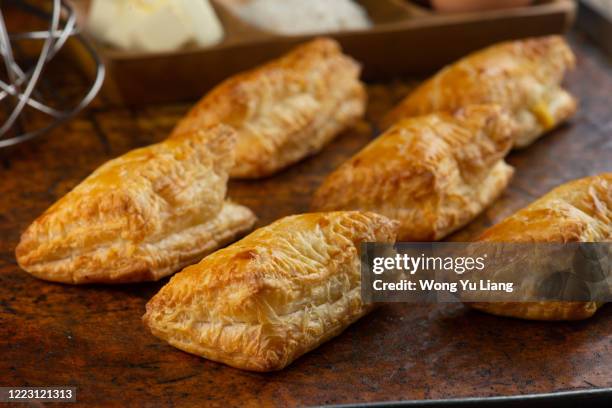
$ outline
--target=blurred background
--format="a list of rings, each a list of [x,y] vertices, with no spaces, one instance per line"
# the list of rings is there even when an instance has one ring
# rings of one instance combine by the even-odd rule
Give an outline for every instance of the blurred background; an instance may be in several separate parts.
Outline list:
[[[503,40],[567,32],[575,24],[607,52],[612,52],[612,1],[606,0],[375,0],[58,0],[4,0],[2,4],[3,21],[2,52],[5,64],[0,71],[1,84],[0,148],[36,137],[75,115],[100,92],[104,104],[116,106],[141,106],[153,103],[170,103],[194,101],[213,86],[231,75],[262,63],[315,36],[329,35],[339,40],[345,50],[363,64],[364,78],[369,81],[388,81],[396,78],[421,77],[472,51]]]

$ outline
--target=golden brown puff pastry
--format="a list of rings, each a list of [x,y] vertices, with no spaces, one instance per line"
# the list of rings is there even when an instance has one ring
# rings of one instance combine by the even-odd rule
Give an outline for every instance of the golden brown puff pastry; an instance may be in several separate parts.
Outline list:
[[[222,125],[129,152],[101,166],[79,185],[52,206],[25,231],[16,250],[17,260],[22,268],[40,279],[74,284],[100,282],[112,283],[157,280],[199,260],[204,256],[251,229],[255,221],[253,213],[247,208],[225,200],[228,169],[232,164],[233,148],[236,136],[232,128]]]
[[[179,135],[218,123],[230,124],[238,133],[235,164],[230,173],[231,178],[257,178],[270,175],[310,155],[315,154],[341,132],[353,124],[364,114],[366,101],[365,88],[359,80],[360,66],[351,58],[343,54],[338,44],[333,39],[317,39],[299,47],[283,57],[258,68],[230,78],[206,95],[175,128],[173,135]]]
[[[493,242],[599,242],[612,240],[612,173],[606,173],[577,180],[561,185],[528,206],[484,232],[478,240]],[[469,303],[471,307],[494,314],[534,320],[571,320],[584,319],[593,315],[601,305],[594,302],[497,302],[493,303]]]
[[[394,242],[397,223],[375,213],[347,212],[332,212],[296,215],[284,218],[257,230],[241,240],[204,258],[199,264],[188,267],[173,277],[147,305],[144,321],[154,335],[185,351],[238,368],[256,371],[269,371],[282,369],[300,356],[342,332],[345,328],[369,311],[372,306],[361,302],[359,246],[362,242]]]
[[[427,241],[438,240],[466,224],[495,200],[507,185],[514,170],[503,161],[504,157],[511,147],[514,134],[511,118],[498,105],[474,105],[451,114],[442,112],[400,121],[328,176],[315,194],[312,206],[316,211],[339,210],[364,210],[377,212],[400,222],[398,239],[404,241]]]
[[[418,88],[389,113],[383,122],[384,128],[388,127],[401,118],[416,116],[437,111],[452,111],[471,104],[481,104],[494,103],[502,105],[510,111],[519,128],[514,145],[519,148],[529,145],[544,133],[571,117],[576,112],[577,104],[573,96],[561,87],[561,82],[566,72],[575,66],[575,58],[571,50],[563,38],[558,35],[517,41],[505,42],[472,54],[445,68]]]

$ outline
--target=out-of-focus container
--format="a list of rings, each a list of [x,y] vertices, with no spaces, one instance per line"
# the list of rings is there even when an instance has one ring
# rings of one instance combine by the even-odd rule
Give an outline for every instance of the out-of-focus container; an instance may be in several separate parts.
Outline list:
[[[432,6],[437,10],[443,12],[468,12],[483,11],[522,7],[528,6],[533,3],[533,0],[431,0]]]
[[[171,52],[146,53],[113,49],[99,43],[97,48],[105,63],[108,73],[103,94],[112,102],[134,105],[159,102],[190,101],[200,98],[204,93],[229,76],[261,64],[286,52],[297,45],[318,36],[327,35],[339,41],[346,52],[362,63],[365,80],[389,80],[395,77],[427,74],[473,51],[504,40],[563,33],[570,28],[574,20],[576,6],[573,0],[538,0],[531,6],[481,12],[439,13],[408,0],[357,0],[366,10],[373,25],[371,29],[318,34],[285,36],[263,30],[248,24],[233,14],[218,1],[211,0],[224,27],[225,37],[219,44],[209,47],[187,47]],[[87,14],[89,0],[70,0],[80,13]],[[500,0],[486,0],[493,3]]]

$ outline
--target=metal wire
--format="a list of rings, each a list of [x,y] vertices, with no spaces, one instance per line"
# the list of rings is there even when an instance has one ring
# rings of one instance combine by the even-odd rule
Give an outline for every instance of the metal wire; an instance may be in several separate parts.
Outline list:
[[[48,15],[50,22],[48,31],[36,31],[17,33],[8,33],[2,11],[0,9],[0,53],[4,62],[9,82],[0,81],[0,102],[7,98],[14,98],[16,103],[5,121],[0,127],[0,148],[11,146],[24,142],[42,134],[63,123],[74,116],[92,101],[101,88],[105,75],[105,67],[91,44],[81,34],[76,25],[76,16],[72,7],[61,0],[53,0],[53,8],[50,15],[28,4],[29,9],[35,11],[37,15]],[[94,62],[96,67],[96,76],[86,93],[76,105],[64,110],[58,110],[33,97],[36,87],[40,80],[45,67],[58,53],[70,37],[77,39],[83,46]],[[39,57],[33,67],[24,72],[15,60],[11,41],[21,40],[44,40]],[[38,129],[26,132],[9,138],[5,138],[6,134],[15,126],[19,118],[23,113],[26,105],[53,118],[51,123]]]

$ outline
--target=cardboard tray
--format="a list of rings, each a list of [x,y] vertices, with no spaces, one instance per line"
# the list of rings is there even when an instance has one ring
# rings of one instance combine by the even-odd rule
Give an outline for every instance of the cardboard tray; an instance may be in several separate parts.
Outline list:
[[[347,31],[329,34],[341,43],[345,51],[363,64],[365,80],[386,80],[403,75],[420,75],[435,70],[469,52],[499,41],[565,32],[574,22],[576,6],[572,0],[539,0],[529,7],[477,13],[439,14],[407,0],[358,0],[366,9],[373,23],[371,30]],[[316,35],[283,36],[261,30],[242,21],[214,0],[213,4],[225,30],[225,38],[220,44],[206,48],[186,48],[172,52],[154,53],[130,52],[109,48],[101,44],[96,45],[108,70],[104,93],[113,102],[135,105],[146,103],[169,102],[198,99],[203,93],[229,76],[262,63],[285,52],[297,44],[314,37]],[[88,0],[71,0],[84,22],[88,6]],[[83,67],[90,75],[93,71],[83,57]]]

